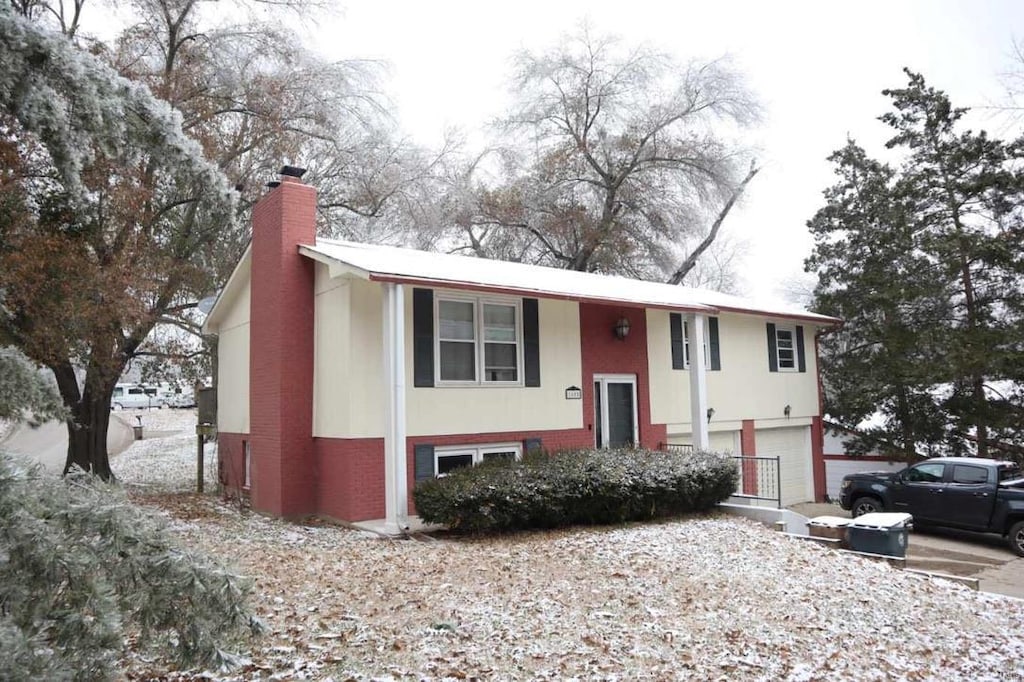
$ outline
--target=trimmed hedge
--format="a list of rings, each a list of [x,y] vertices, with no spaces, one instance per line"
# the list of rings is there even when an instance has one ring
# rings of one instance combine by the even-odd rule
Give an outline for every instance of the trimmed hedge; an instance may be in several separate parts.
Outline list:
[[[591,449],[556,453],[529,455],[519,462],[494,461],[460,469],[444,477],[422,481],[413,490],[418,515],[426,522],[443,524],[453,529],[473,531],[492,531],[555,527],[577,524],[607,524],[708,510],[734,493],[738,482],[738,469],[729,456],[710,452],[676,453],[638,449]]]

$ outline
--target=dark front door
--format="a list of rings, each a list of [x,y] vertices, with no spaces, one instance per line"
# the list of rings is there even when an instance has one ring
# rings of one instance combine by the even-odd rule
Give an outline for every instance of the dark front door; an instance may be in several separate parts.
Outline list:
[[[636,397],[636,382],[632,376],[595,377],[594,387],[595,393],[595,440],[598,447],[630,447],[636,445],[637,430]]]

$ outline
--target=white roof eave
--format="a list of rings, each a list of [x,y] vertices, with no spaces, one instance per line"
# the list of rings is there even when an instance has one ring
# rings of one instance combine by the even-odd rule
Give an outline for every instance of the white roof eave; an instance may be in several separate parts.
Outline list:
[[[318,239],[316,245],[300,247],[301,254],[331,266],[331,276],[354,276],[375,281],[420,284],[438,287],[513,293],[543,297],[695,312],[715,313],[723,311],[789,320],[801,320],[824,328],[840,324],[840,320],[784,305],[769,304],[721,293],[621,277],[577,272],[554,268],[402,248],[322,239]]]
[[[250,260],[251,256],[251,242],[246,248],[224,286],[218,294],[214,304],[202,325],[202,334],[217,334],[218,324],[229,304],[241,289],[245,279],[251,276]]]

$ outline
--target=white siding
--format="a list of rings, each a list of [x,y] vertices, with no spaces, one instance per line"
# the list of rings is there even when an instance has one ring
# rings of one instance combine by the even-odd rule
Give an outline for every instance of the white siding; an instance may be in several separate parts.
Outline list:
[[[418,388],[413,386],[413,364],[412,287],[406,287],[406,347],[407,427],[409,436],[543,430],[578,429],[583,427],[582,405],[580,400],[566,400],[565,389],[571,386],[583,388],[579,312],[579,306],[576,302],[547,299],[539,299],[539,311],[541,386],[532,388],[492,386]]]
[[[718,316],[719,328],[721,370],[707,372],[708,407],[715,410],[711,428],[722,428],[725,423],[738,423],[746,418],[762,421],[774,420],[787,426],[805,423],[818,414],[817,369],[814,345],[815,326],[811,323],[803,323],[806,365],[806,372],[769,372],[766,324],[773,319],[759,315],[724,313]],[[648,309],[646,315],[648,330],[648,353],[652,423],[667,423],[669,433],[691,432],[689,370],[672,370],[668,311]],[[788,404],[789,415],[784,414]]]
[[[218,402],[217,427],[221,433],[250,433],[249,400],[250,320],[250,300],[251,290],[247,272],[240,272],[246,278],[244,286],[239,287],[233,300],[221,302],[227,307],[218,328],[218,355],[217,380]],[[248,269],[247,261],[243,266]]]
[[[315,309],[313,435],[317,437],[348,438],[378,438],[383,436],[384,393],[382,335],[382,298],[380,285],[355,279],[331,278],[327,266],[317,263]]]

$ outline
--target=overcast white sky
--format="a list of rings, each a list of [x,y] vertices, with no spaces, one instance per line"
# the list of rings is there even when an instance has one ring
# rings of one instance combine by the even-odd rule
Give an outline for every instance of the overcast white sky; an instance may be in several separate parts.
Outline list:
[[[506,3],[444,1],[346,0],[336,18],[320,21],[311,42],[329,57],[386,60],[392,67],[387,85],[403,129],[418,142],[437,145],[447,125],[475,131],[502,111],[510,55],[520,48],[543,49],[587,18],[595,32],[618,34],[630,43],[645,42],[675,54],[682,61],[730,56],[766,105],[765,122],[750,134],[764,168],[724,228],[749,245],[743,272],[747,295],[772,296],[799,273],[812,244],[804,224],[822,204],[821,191],[833,181],[826,157],[850,136],[871,148],[879,148],[887,129],[875,119],[889,106],[880,90],[904,85],[903,65],[923,73],[930,83],[949,92],[958,106],[985,106],[1003,99],[999,75],[1013,68],[1012,39],[1024,37],[1024,2],[969,0],[803,2],[721,1],[690,2],[521,0]],[[1001,121],[978,118],[971,122],[977,127],[999,128]]]

